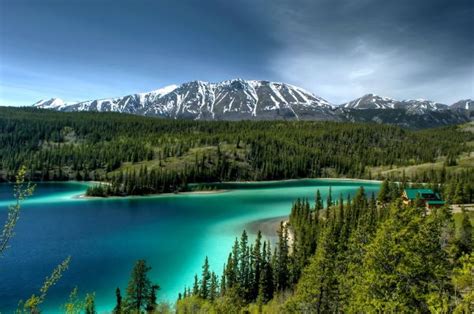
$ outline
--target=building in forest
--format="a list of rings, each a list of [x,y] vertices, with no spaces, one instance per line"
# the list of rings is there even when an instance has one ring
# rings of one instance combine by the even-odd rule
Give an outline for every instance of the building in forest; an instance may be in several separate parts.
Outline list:
[[[417,198],[424,203],[427,209],[436,208],[441,207],[445,205],[445,201],[442,200],[439,194],[435,192],[431,189],[420,189],[410,188],[404,190],[402,197],[405,204],[413,204]]]

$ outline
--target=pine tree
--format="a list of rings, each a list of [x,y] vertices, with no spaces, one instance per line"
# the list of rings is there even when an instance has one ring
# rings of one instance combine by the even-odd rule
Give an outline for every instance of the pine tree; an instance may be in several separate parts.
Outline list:
[[[316,193],[315,204],[315,209],[317,215],[319,211],[323,209],[323,204],[319,188]]]
[[[208,257],[206,256],[204,263],[202,267],[201,287],[200,288],[200,297],[204,299],[208,299],[209,295],[209,289],[211,277],[211,274],[209,268]]]
[[[253,273],[251,287],[252,285],[250,299],[255,300],[258,294],[261,274],[262,269],[262,258],[261,245],[262,235],[260,231],[258,231],[254,246],[252,252],[252,263],[251,267]]]
[[[116,290],[116,305],[113,311],[114,314],[122,314],[122,298],[120,288],[117,287]]]
[[[382,223],[373,240],[367,247],[367,251],[363,260],[363,272],[359,275],[354,287],[352,307],[351,311],[359,312],[370,311],[395,312],[411,312],[416,311],[429,312],[429,306],[433,299],[440,300],[445,298],[449,290],[448,280],[449,268],[448,254],[441,247],[440,240],[442,235],[445,231],[443,222],[449,217],[444,209],[434,210],[426,218],[419,209],[413,206],[404,207],[400,201],[392,204],[389,219]]]
[[[208,299],[212,301],[214,301],[219,295],[218,287],[219,283],[218,282],[217,275],[213,272],[211,273],[209,289],[209,294]]]
[[[329,209],[333,204],[332,203],[332,189],[330,185],[327,198],[327,203],[326,205],[328,211]]]
[[[157,305],[157,292],[160,288],[159,285],[155,285],[157,284],[151,286],[151,291],[147,301],[146,309],[147,313],[154,313],[156,309]]]
[[[132,271],[131,277],[128,284],[127,291],[126,303],[128,311],[136,311],[140,312],[142,308],[144,308],[147,300],[152,290],[151,288],[152,286],[151,282],[148,277],[148,273],[151,269],[151,267],[147,266],[145,260],[138,260],[135,265]]]
[[[271,256],[271,251],[270,242],[263,242],[263,256],[264,254],[262,265],[262,270],[260,278],[258,298],[260,303],[265,303],[269,301],[273,296],[274,289],[273,278],[273,271],[271,261],[272,257]]]
[[[382,204],[386,204],[390,199],[390,189],[389,182],[387,179],[383,181],[379,191],[378,194],[377,198],[378,202]]]
[[[246,231],[244,230],[241,237],[240,242],[240,250],[239,273],[239,277],[238,277],[240,293],[241,297],[247,300],[248,299],[248,295],[250,291],[250,264],[249,262],[250,256],[248,244],[248,237]]]
[[[195,274],[194,279],[194,281],[192,293],[193,296],[199,296],[200,289],[199,288],[199,282],[197,274]]]
[[[276,278],[275,282],[277,290],[281,291],[285,290],[288,286],[289,282],[289,256],[288,233],[288,229],[282,221],[280,224],[280,229],[278,232],[279,239],[278,242],[278,248],[276,258],[275,274]]]

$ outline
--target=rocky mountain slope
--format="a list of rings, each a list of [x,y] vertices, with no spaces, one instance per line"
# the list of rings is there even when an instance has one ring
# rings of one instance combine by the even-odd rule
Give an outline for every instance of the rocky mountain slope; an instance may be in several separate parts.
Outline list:
[[[474,110],[474,101],[471,99],[467,99],[465,100],[461,100],[451,105],[449,108],[459,110],[457,109],[465,110],[471,112],[473,112]]]
[[[139,93],[115,98],[92,100],[75,103],[67,103],[57,98],[39,101],[32,106],[39,108],[70,112],[81,111],[114,112],[126,113],[175,119],[218,120],[273,120],[277,119],[294,120],[309,120],[358,121],[393,124],[413,128],[430,127],[467,122],[472,115],[474,105],[472,100],[462,100],[450,106],[427,100],[397,100],[372,94],[368,94],[349,102],[336,106],[331,104],[326,100],[303,89],[289,84],[264,81],[235,79],[216,83],[193,81],[179,85],[172,85],[146,93]]]
[[[332,120],[336,119],[332,110],[332,106],[325,100],[297,87],[288,84],[263,81],[248,81],[237,79],[216,83],[211,83],[196,81],[183,84],[179,86],[173,85],[152,92],[129,95],[123,97],[88,101],[71,104],[64,104],[61,100],[57,99],[37,103],[36,107],[65,111],[111,111],[169,118],[213,120],[270,119],[316,119]],[[64,105],[58,106],[59,102]]]

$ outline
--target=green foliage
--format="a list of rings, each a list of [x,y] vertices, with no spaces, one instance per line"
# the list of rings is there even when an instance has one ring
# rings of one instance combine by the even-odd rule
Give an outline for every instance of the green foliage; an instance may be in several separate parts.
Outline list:
[[[127,288],[127,296],[125,300],[125,308],[121,310],[130,313],[140,313],[144,310],[153,310],[156,305],[156,293],[160,286],[152,284],[152,283],[148,277],[148,272],[152,269],[147,265],[145,260],[138,260],[133,268]]]
[[[455,236],[453,219],[450,211],[446,208],[433,209],[427,214],[422,207],[404,205],[399,197],[401,191],[398,185],[387,182],[385,195],[376,199],[375,195],[367,196],[362,186],[352,199],[348,197],[344,202],[341,194],[337,201],[331,200],[333,205],[323,210],[318,192],[313,206],[306,200],[297,200],[292,206],[289,222],[280,226],[278,242],[272,254],[267,242],[261,240],[259,233],[253,245],[249,245],[246,232],[236,240],[225,266],[221,282],[220,297],[205,297],[199,291],[193,294],[185,292],[177,303],[178,313],[219,313],[219,307],[231,302],[233,308],[226,308],[226,313],[268,313],[405,312],[469,312],[472,302],[472,254],[457,258],[460,235]],[[466,240],[472,227],[466,217],[463,221]],[[205,265],[203,275],[208,273]],[[203,283],[196,276],[195,281]],[[257,277],[259,283],[255,289]]]
[[[80,314],[84,309],[84,302],[79,298],[78,293],[78,289],[76,286],[71,292],[68,299],[67,303],[65,303],[63,307],[64,309],[64,313],[69,314]]]
[[[111,113],[74,113],[54,112],[29,108],[0,108],[0,178],[9,179],[22,163],[30,165],[29,177],[38,180],[99,180],[111,183],[100,188],[91,188],[91,195],[114,195],[174,192],[188,189],[188,183],[203,183],[223,181],[258,180],[271,180],[310,177],[349,177],[372,178],[369,168],[384,166],[405,166],[435,161],[442,156],[455,157],[469,149],[464,143],[474,140],[474,134],[450,127],[415,132],[384,125],[305,121],[175,121]]]
[[[459,259],[460,265],[454,269],[452,279],[452,281],[456,294],[454,313],[472,313],[474,310],[474,276],[473,272],[474,266],[474,255],[472,252],[469,256],[467,254]]]
[[[14,229],[18,221],[22,202],[28,197],[32,195],[34,190],[35,186],[25,180],[26,172],[27,172],[26,167],[22,166],[18,171],[16,176],[14,188],[14,192],[15,204],[8,207],[7,219],[3,227],[2,232],[0,235],[0,257],[8,247],[8,243],[14,235]]]
[[[473,227],[470,221],[469,215],[468,215],[467,211],[463,209],[462,214],[461,224],[458,233],[456,241],[458,248],[458,254],[460,255],[471,254],[473,247]]]
[[[113,313],[116,314],[122,314],[123,312],[122,298],[120,288],[117,287],[116,290],[116,305],[114,309],[113,308]]]
[[[86,304],[84,306],[85,310],[85,314],[95,314],[97,313],[95,307],[95,293],[88,293],[86,295],[84,303]]]
[[[49,276],[47,276],[41,288],[40,287],[40,292],[39,296],[33,295],[27,300],[24,303],[20,301],[21,304],[18,309],[18,312],[22,312],[23,310],[36,313],[39,312],[39,308],[41,304],[45,301],[49,289],[53,286],[59,281],[63,274],[68,268],[70,263],[71,257],[67,257],[64,261],[57,266]]]

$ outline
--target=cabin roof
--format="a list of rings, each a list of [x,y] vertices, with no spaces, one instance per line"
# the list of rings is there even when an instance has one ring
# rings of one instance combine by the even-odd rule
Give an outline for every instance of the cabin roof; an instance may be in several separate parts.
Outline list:
[[[423,189],[409,188],[404,190],[409,200],[413,200],[416,199],[417,195],[420,195],[420,198],[422,199],[436,201],[442,200],[439,194],[432,191],[434,190],[430,189]]]
[[[416,199],[416,198],[418,194],[421,196],[424,194],[429,194],[434,195],[435,193],[430,189],[422,189],[410,188],[406,188],[405,191],[408,199],[412,200]]]

